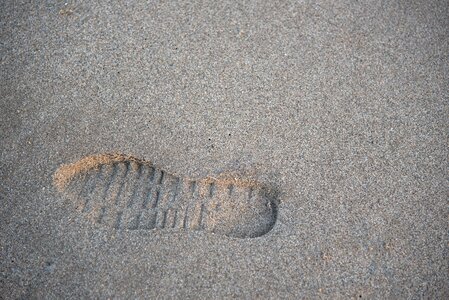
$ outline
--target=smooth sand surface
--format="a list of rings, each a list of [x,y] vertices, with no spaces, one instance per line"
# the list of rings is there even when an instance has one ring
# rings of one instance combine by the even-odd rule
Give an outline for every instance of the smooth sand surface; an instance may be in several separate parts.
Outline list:
[[[336,298],[445,299],[449,298],[448,251],[448,101],[449,5],[447,1],[218,1],[186,3],[145,1],[3,1],[0,5],[1,43],[0,106],[0,298],[205,298]],[[277,189],[279,203],[277,220],[271,231],[259,237],[239,239],[200,231],[168,232],[161,230],[113,230],[93,224],[62,197],[53,184],[53,175],[60,166],[96,153],[123,153],[154,162],[169,172],[197,179],[232,172]]]

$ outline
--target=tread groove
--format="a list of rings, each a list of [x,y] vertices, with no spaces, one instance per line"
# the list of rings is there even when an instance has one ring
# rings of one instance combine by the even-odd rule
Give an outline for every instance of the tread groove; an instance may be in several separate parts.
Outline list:
[[[199,217],[198,224],[198,228],[200,229],[204,229],[204,221],[203,221],[205,210],[204,212],[205,208],[205,204],[203,202],[200,207]]]
[[[97,222],[101,224],[103,222],[104,216],[105,218],[107,208],[103,206],[102,208],[101,206],[100,212],[98,217]]]
[[[162,185],[164,178],[165,172],[161,170],[160,172],[160,176],[158,182],[159,185]]]
[[[231,196],[232,196],[234,189],[234,185],[232,184],[231,183],[228,187],[228,195]]]
[[[156,209],[159,203],[161,195],[161,190],[160,192],[159,187],[156,191],[155,200],[152,205],[152,208],[155,209]]]
[[[177,223],[178,219],[178,210],[174,210],[173,214],[174,214],[173,218],[173,222],[171,228],[176,228]]]
[[[162,217],[161,228],[165,228],[167,218],[167,214],[168,212],[166,209],[164,212],[163,210]]]
[[[123,211],[119,211],[117,214],[115,227],[116,229],[120,229],[121,227],[122,218],[123,214]]]
[[[214,183],[213,182],[209,184],[209,197],[212,198],[213,198],[215,190],[215,188],[216,188]]]
[[[183,229],[187,229],[188,223],[188,205],[185,209],[184,213],[183,224]]]

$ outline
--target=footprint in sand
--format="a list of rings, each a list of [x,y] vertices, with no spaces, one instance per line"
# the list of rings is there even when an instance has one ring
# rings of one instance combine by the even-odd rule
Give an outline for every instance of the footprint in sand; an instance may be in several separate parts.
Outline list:
[[[97,224],[116,230],[151,230],[155,229],[172,230],[199,230],[239,238],[250,238],[262,236],[271,230],[277,218],[277,208],[274,197],[269,188],[255,181],[243,180],[232,177],[208,178],[192,180],[172,175],[144,160],[120,154],[102,154],[86,157],[74,163],[61,166],[54,175],[54,184],[61,193],[72,200],[78,211]]]

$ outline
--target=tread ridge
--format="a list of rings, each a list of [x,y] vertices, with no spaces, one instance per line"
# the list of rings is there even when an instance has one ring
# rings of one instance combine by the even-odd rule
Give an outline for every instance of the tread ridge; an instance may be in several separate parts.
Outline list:
[[[146,194],[143,202],[143,208],[146,209],[148,208],[148,204],[151,202],[153,187],[153,183],[156,171],[155,168],[151,168],[151,172],[148,179],[149,179],[148,183],[147,184],[147,188],[145,194]]]
[[[136,173],[137,173],[130,197],[130,198],[127,205],[128,208],[131,208],[134,202],[136,193],[140,185],[141,176],[142,171],[142,167],[141,164],[138,164]]]
[[[89,211],[90,211],[91,202],[93,201],[92,192],[94,191],[96,184],[97,178],[98,180],[99,174],[97,173],[95,174],[91,174],[89,177],[88,183],[86,184],[85,193],[86,191],[84,206],[83,204],[82,212],[85,213]]]
[[[123,189],[124,186],[126,181],[126,178],[128,175],[130,167],[129,164],[131,163],[125,163],[125,169],[124,173],[120,179],[120,183],[119,181],[120,186],[119,187],[116,195],[115,198],[114,204],[117,206],[118,206],[119,202]]]
[[[105,185],[105,189],[104,187],[103,193],[101,198],[103,201],[106,200],[107,194],[109,190],[117,175],[117,171],[118,172],[116,164],[113,164],[111,167],[111,173],[106,184]]]

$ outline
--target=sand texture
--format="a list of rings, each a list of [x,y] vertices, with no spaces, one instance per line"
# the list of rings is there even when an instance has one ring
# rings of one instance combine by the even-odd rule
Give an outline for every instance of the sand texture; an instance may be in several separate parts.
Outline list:
[[[5,1],[0,3],[0,299],[230,299],[449,299],[448,173],[449,1],[260,1]]]

